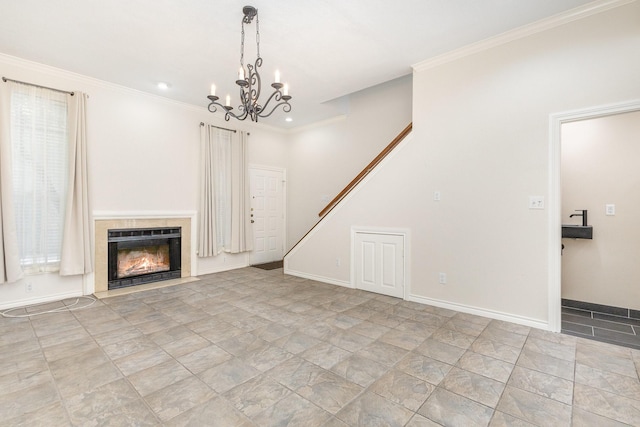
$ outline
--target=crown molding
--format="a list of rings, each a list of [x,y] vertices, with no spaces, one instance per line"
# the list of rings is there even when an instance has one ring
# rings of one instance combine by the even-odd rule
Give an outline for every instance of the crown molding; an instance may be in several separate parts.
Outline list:
[[[305,125],[292,128],[288,130],[288,133],[294,134],[326,126],[330,125],[334,123],[342,122],[346,120],[347,116],[342,114],[330,118],[318,121]]]
[[[420,62],[412,66],[414,72],[427,70],[456,60],[471,55],[535,34],[618,7],[637,1],[638,0],[598,0],[588,4],[512,30],[506,32],[468,45],[463,47],[428,59]]]
[[[146,97],[162,103],[176,106],[198,112],[207,111],[206,107],[201,107],[183,102],[174,100],[150,93],[84,75],[44,64],[5,54],[0,53],[0,62],[10,65],[23,68],[40,73],[44,74],[49,77],[55,77],[83,84],[83,85],[92,86],[119,92],[126,94]],[[76,87],[69,90],[79,90]],[[10,76],[4,76],[8,78],[13,78]]]
[[[102,80],[59,68],[13,56],[2,53],[0,53],[0,65],[5,64],[16,67],[22,68],[51,77],[68,80],[75,84],[79,84],[90,88],[95,87],[116,92],[127,95],[138,96],[144,97],[155,102],[173,106],[196,113],[206,115],[212,118],[208,121],[217,125],[222,126],[226,123],[221,117],[215,118],[208,110],[206,106],[199,106],[175,100],[158,95]],[[288,133],[289,130],[274,126],[262,123],[243,123],[237,127],[240,130],[263,130],[284,134]],[[14,76],[6,75],[7,78],[15,78],[20,81],[19,76]],[[66,88],[71,91],[77,91],[83,88]],[[34,84],[41,84],[42,82],[35,81]]]

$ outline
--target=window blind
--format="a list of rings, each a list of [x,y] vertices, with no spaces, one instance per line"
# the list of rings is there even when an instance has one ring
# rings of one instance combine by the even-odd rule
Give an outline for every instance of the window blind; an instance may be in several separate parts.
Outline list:
[[[46,89],[18,84],[11,97],[11,132],[13,197],[21,264],[25,273],[56,271],[59,267],[66,201],[68,168],[67,110],[67,98],[66,94]]]

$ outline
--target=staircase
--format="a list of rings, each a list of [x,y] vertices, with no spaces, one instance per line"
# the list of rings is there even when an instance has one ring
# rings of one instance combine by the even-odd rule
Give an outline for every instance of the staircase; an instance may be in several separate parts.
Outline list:
[[[302,237],[285,255],[285,257],[316,227],[321,223],[323,218],[345,198],[369,173],[373,171],[378,164],[383,160],[404,140],[406,136],[410,134],[412,130],[412,123],[411,123],[399,133],[364,169],[320,211],[318,215],[321,219],[306,233]]]

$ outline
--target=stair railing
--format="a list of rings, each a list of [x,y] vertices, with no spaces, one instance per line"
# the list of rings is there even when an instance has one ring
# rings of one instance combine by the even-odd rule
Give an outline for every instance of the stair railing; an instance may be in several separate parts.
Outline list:
[[[412,130],[412,122],[405,129],[400,132],[396,138],[375,157],[333,200],[330,201],[328,205],[319,212],[318,216],[323,217],[328,213],[343,199],[354,189],[356,185],[360,182],[402,141]]]
[[[384,148],[347,186],[332,200],[329,203],[318,215],[322,218],[327,214],[343,199],[354,189],[356,185],[364,179],[388,154],[392,152],[395,147],[412,131],[412,122],[407,127],[400,132],[389,145]],[[285,255],[285,257],[322,221],[320,220],[306,233],[302,237],[298,242],[289,249]]]

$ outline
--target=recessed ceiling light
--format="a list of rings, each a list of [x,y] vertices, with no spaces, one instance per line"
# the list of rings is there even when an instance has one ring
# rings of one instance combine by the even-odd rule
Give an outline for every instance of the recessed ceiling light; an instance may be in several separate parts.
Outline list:
[[[164,82],[158,82],[157,85],[158,89],[163,90],[168,90],[169,88],[170,87],[168,83]]]
[[[286,119],[285,117],[285,121],[290,122],[294,121],[293,120],[291,117],[287,117]]]

